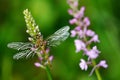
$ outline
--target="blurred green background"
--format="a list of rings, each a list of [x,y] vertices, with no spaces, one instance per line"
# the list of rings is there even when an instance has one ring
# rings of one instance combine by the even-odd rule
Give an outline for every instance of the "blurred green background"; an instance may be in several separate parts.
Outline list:
[[[68,20],[72,18],[70,15],[68,15],[67,11],[69,7],[66,1],[67,0],[0,0],[0,80],[48,80],[47,75],[45,71],[39,68],[37,68],[33,65],[35,61],[37,61],[36,57],[28,59],[15,60],[14,61],[12,57],[17,51],[7,48],[7,44],[10,42],[17,41],[22,41],[24,42],[28,41],[27,38],[29,36],[26,32],[26,27],[22,11],[27,8],[30,10],[36,22],[40,27],[40,29],[45,38],[51,34],[58,29],[66,25],[69,25]],[[89,17],[91,21],[91,25],[90,28],[96,31],[96,32],[99,36],[101,43],[97,44],[102,53],[100,55],[99,59],[97,59],[98,61],[102,59],[106,59],[109,66],[106,70],[102,68],[101,67],[100,72],[103,78],[103,80],[119,80],[120,78],[120,40],[120,36],[119,38],[120,32],[120,1],[118,0],[79,0],[80,6],[85,6],[86,8],[85,15]],[[53,65],[51,70],[53,78],[53,80],[97,80],[95,74],[93,74],[90,78],[88,75],[91,69],[87,71],[82,71],[79,67],[79,63],[80,59],[82,56],[82,54],[76,54],[75,52],[74,39],[70,38],[69,38],[59,46],[51,49],[51,50],[50,54],[54,55]],[[70,27],[73,28],[73,26]]]

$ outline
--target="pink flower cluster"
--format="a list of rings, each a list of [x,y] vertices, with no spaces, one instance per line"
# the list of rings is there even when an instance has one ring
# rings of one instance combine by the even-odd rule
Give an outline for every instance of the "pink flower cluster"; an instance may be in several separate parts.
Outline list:
[[[44,69],[45,69],[46,64],[47,65],[51,65],[53,58],[52,54],[51,56],[48,55],[50,54],[48,54],[50,50],[47,48],[44,54],[44,51],[40,51],[39,54],[37,54],[39,58],[39,62],[35,62],[34,64],[36,67],[40,67]],[[34,50],[33,48],[32,50]],[[47,57],[48,57],[48,58],[47,59]]]
[[[70,19],[69,22],[71,25],[75,25],[76,27],[72,30],[71,31],[71,37],[75,37],[76,39],[74,41],[76,49],[76,53],[80,53],[78,52],[83,51],[83,54],[87,56],[88,58],[87,60],[81,59],[80,58],[80,62],[79,65],[81,69],[86,71],[88,69],[88,65],[91,65],[92,64],[92,60],[96,59],[99,56],[100,52],[97,48],[97,46],[93,46],[91,49],[91,44],[94,43],[99,43],[100,41],[97,34],[92,30],[87,28],[90,26],[90,22],[89,18],[84,16],[85,7],[80,7],[82,8],[78,9],[78,0],[68,0],[68,5],[69,3],[70,9],[68,11],[69,14],[73,16],[73,19]],[[106,68],[109,66],[107,65],[105,60],[101,60],[96,66],[93,67],[101,67]]]
[[[53,59],[53,56],[50,56],[47,61],[43,64],[42,63],[43,58],[39,58],[39,61],[41,62],[36,62],[33,64],[37,67],[40,67],[44,69],[46,68],[43,66],[49,64],[50,66]]]

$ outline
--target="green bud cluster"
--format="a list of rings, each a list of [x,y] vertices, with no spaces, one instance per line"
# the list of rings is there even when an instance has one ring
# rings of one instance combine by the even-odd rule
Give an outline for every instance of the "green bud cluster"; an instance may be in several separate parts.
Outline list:
[[[36,25],[35,21],[32,16],[30,12],[29,13],[28,9],[27,9],[23,11],[24,16],[27,27],[26,33],[27,32],[32,38],[31,39],[29,38],[31,40],[33,38],[36,38],[37,35],[41,35],[41,33],[40,33],[38,25]]]

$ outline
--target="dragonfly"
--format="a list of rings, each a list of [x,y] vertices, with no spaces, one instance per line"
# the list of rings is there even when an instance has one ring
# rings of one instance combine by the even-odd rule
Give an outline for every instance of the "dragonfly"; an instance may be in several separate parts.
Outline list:
[[[32,50],[36,47],[42,47],[41,43],[42,45],[45,41],[46,44],[44,44],[48,47],[54,47],[59,45],[59,44],[67,39],[69,35],[69,32],[68,32],[70,28],[68,27],[70,26],[65,26],[61,28],[54,33],[44,40],[43,40],[39,38],[38,39],[36,44],[35,44],[31,42],[14,42],[8,43],[7,47],[20,51],[21,52],[16,53],[13,57],[13,59],[17,59],[17,60],[24,57],[28,58],[35,55],[35,50]]]

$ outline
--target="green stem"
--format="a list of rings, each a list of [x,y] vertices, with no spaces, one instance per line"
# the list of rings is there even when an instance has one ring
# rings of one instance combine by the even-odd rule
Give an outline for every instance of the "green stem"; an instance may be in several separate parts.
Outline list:
[[[97,76],[98,80],[102,80],[101,76],[98,69],[95,69],[95,72]]]
[[[102,80],[102,78],[99,72],[98,68],[96,68],[95,71],[96,75],[98,80]],[[94,59],[92,62],[95,67],[96,63]]]
[[[48,66],[46,66],[46,70],[48,77],[49,80],[52,80],[52,78],[50,70]]]

